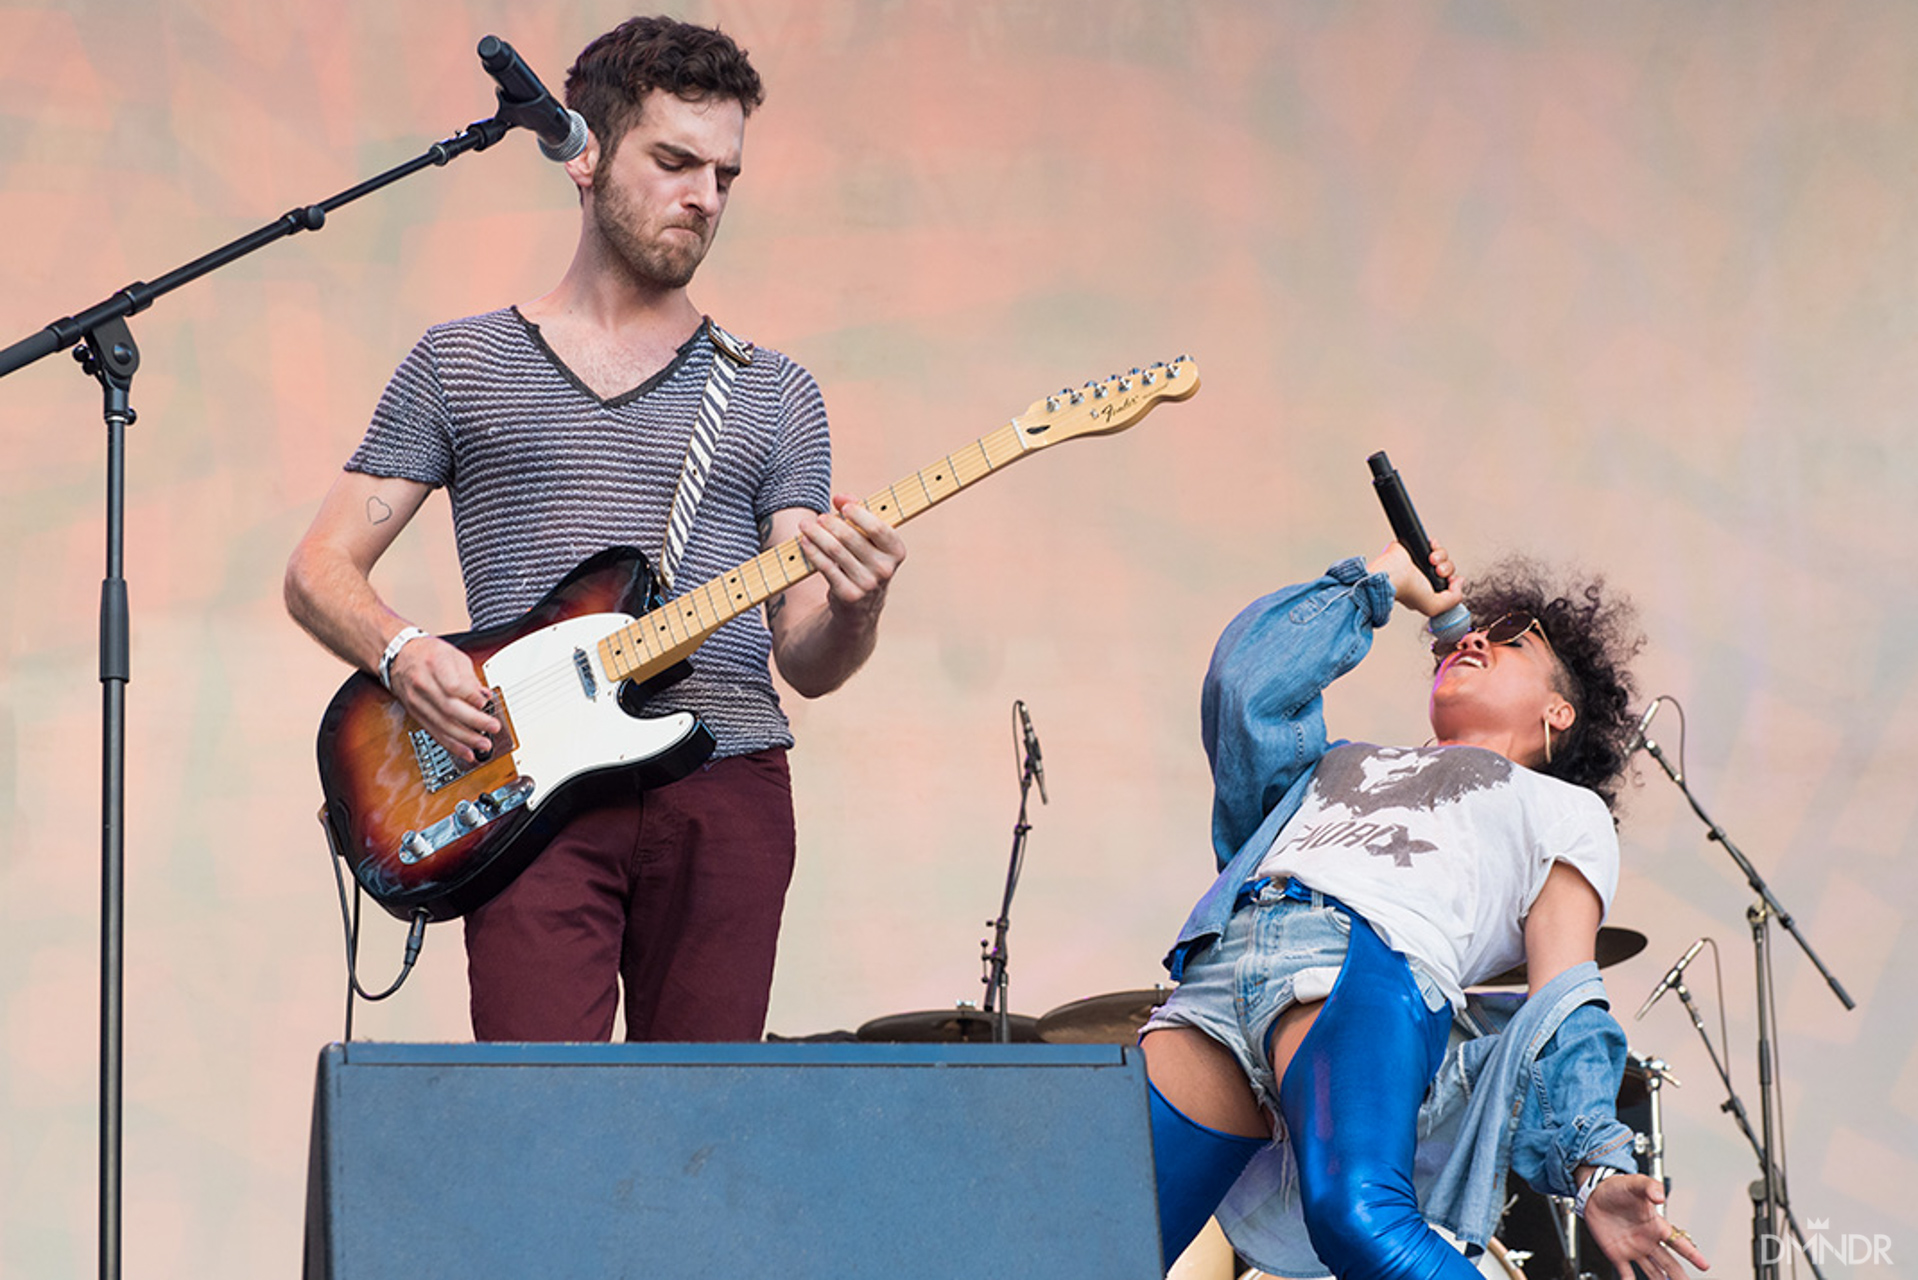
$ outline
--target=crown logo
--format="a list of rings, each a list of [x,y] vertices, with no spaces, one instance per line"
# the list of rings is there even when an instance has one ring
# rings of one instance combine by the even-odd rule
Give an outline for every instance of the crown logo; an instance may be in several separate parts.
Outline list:
[[[1813,1232],[1822,1232],[1828,1229],[1830,1224],[1830,1219],[1819,1220],[1814,1218],[1809,1220],[1808,1225],[1808,1229]]]

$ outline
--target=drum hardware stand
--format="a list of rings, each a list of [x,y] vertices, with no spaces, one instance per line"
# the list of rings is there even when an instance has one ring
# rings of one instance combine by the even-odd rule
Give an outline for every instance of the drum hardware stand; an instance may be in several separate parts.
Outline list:
[[[1026,838],[1030,828],[1027,818],[1028,794],[1035,780],[1039,783],[1042,803],[1048,803],[1045,793],[1040,751],[1024,703],[1015,699],[1012,712],[1023,730],[1019,804],[1002,904],[997,918],[986,922],[994,931],[993,938],[981,940],[981,961],[986,970],[981,980],[986,989],[981,1011],[993,1019],[993,1042],[1003,1044],[1011,1042],[1008,990],[1008,953],[1006,944],[1010,909],[1022,868]]]
[[[1669,1194],[1670,1180],[1665,1169],[1661,1089],[1668,1080],[1674,1087],[1683,1087],[1664,1061],[1628,1051],[1628,1057],[1643,1071],[1647,1093],[1648,1132],[1635,1134],[1632,1150],[1635,1156],[1644,1157],[1646,1174],[1656,1179]],[[1581,1280],[1602,1280],[1602,1276],[1583,1269],[1583,1247],[1579,1237],[1579,1221],[1574,1211],[1574,1200],[1566,1197],[1552,1197],[1554,1216],[1566,1257],[1566,1275]],[[1634,1269],[1642,1276],[1642,1269]]]
[[[1671,1185],[1665,1168],[1661,1089],[1668,1080],[1674,1087],[1682,1087],[1682,1082],[1672,1075],[1668,1063],[1628,1050],[1629,1060],[1643,1072],[1647,1093],[1648,1131],[1634,1135],[1633,1154],[1644,1159],[1646,1173],[1657,1180],[1668,1193]],[[1593,1273],[1582,1269],[1582,1250],[1573,1198],[1550,1196],[1554,1222],[1566,1260],[1565,1275],[1583,1280],[1593,1277]]]
[[[527,104],[507,101],[501,93],[499,113],[431,146],[424,154],[319,203],[302,207],[151,282],[138,281],[75,315],[55,320],[34,334],[0,350],[0,378],[63,349],[71,349],[85,373],[102,383],[106,404],[107,444],[106,575],[102,586],[99,647],[103,701],[98,1243],[98,1273],[102,1280],[117,1280],[121,1273],[124,969],[125,694],[130,678],[130,616],[124,569],[125,431],[138,417],[130,404],[130,382],[139,365],[139,352],[126,320],[171,291],[287,236],[321,229],[329,212],[428,166],[443,166],[465,152],[486,149],[517,125],[530,124]]]
[[[1769,926],[1774,918],[1787,930],[1847,1011],[1857,1008],[1853,1000],[1804,937],[1752,863],[1703,808],[1684,781],[1683,773],[1645,732],[1658,705],[1656,700],[1638,729],[1639,742],[1683,794],[1688,804],[1707,828],[1707,839],[1725,849],[1758,898],[1746,911],[1754,948],[1758,1033],[1756,1050],[1760,1091],[1761,1135],[1755,1140],[1725,1069],[1714,1051],[1712,1056],[1730,1097],[1724,1109],[1733,1113],[1758,1156],[1761,1176],[1751,1185],[1754,1204],[1752,1259],[1756,1280],[1775,1280],[1779,1273],[1778,1222],[1782,1215],[1801,1246],[1805,1242],[1789,1203],[1784,1170],[1775,1155],[1779,1147],[1773,1123],[1781,1108],[1773,1078],[1773,1027],[1774,991]],[[1689,1010],[1692,1004],[1681,981],[1676,985]],[[1806,1260],[1822,1280],[1815,1258],[1806,1250]],[[1693,1020],[1703,1034],[1702,1024],[1693,1010]],[[1680,760],[1683,754],[1681,726]]]
[[[1665,1165],[1665,1148],[1662,1125],[1662,1088],[1667,1081],[1674,1087],[1682,1087],[1682,1082],[1672,1075],[1668,1064],[1661,1060],[1634,1053],[1629,1053],[1644,1074],[1647,1093],[1648,1123],[1649,1133],[1639,1135],[1634,1144],[1635,1153],[1645,1156],[1648,1175],[1658,1180],[1667,1193],[1672,1189]]]
[[[1561,1274],[1564,1280],[1585,1280],[1586,1274],[1580,1268],[1580,1242],[1578,1236],[1578,1220],[1574,1208],[1575,1202],[1571,1197],[1551,1196],[1548,1201],[1554,1229],[1558,1237],[1563,1263]]]

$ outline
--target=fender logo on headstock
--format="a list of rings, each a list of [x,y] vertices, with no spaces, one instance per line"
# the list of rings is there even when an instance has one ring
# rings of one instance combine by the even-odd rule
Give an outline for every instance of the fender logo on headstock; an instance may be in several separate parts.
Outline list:
[[[1142,397],[1134,394],[1119,402],[1101,405],[1095,411],[1095,416],[1109,423],[1128,413],[1141,402]]]
[[[1013,423],[1031,446],[1054,443],[1083,434],[1106,434],[1122,430],[1146,415],[1160,402],[1186,399],[1198,389],[1198,368],[1188,357],[1184,357],[1115,375],[1102,382],[1089,382],[1079,389],[1066,388],[1035,403]]]

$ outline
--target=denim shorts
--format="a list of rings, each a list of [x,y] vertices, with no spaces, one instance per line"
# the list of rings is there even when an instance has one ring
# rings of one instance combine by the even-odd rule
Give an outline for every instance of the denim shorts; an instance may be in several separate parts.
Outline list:
[[[1289,896],[1283,880],[1265,884],[1233,912],[1224,935],[1189,959],[1181,983],[1142,1028],[1141,1034],[1176,1027],[1197,1028],[1230,1050],[1251,1083],[1262,1106],[1275,1120],[1279,1117],[1278,1085],[1268,1052],[1268,1037],[1278,1017],[1291,1005],[1325,999],[1333,987],[1349,946],[1351,914],[1312,890],[1308,902]],[[1414,965],[1411,969],[1429,1008],[1436,1009],[1445,1002],[1436,985]]]

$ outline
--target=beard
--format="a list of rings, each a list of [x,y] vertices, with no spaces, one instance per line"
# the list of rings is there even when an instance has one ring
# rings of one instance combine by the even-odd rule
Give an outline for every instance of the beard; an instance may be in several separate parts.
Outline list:
[[[690,282],[711,244],[712,222],[697,225],[684,221],[657,221],[647,219],[623,190],[611,186],[595,190],[594,219],[599,234],[631,277],[656,287],[683,288]],[[667,232],[675,227],[690,231],[690,236],[667,236]]]

